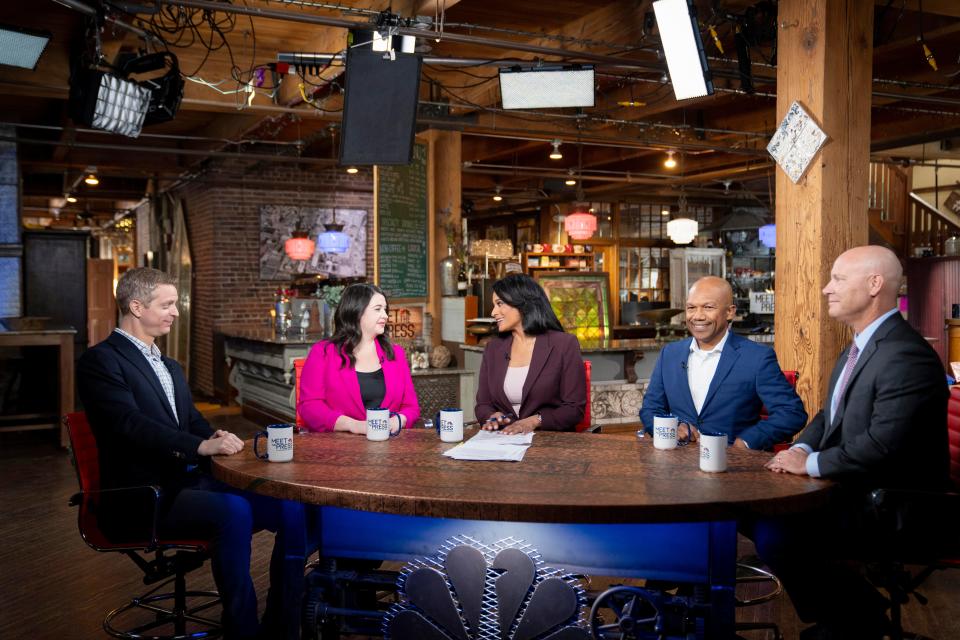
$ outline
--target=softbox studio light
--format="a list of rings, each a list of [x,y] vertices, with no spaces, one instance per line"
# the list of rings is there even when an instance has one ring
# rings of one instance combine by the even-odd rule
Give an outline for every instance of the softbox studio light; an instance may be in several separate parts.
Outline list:
[[[595,98],[594,85],[594,67],[577,65],[564,67],[543,67],[528,69],[516,67],[499,69],[499,77],[502,105],[504,109],[522,109],[576,107],[593,107]]]
[[[75,122],[98,129],[136,138],[140,133],[149,107],[151,95],[150,90],[136,83],[105,72],[83,68],[76,68],[70,79],[70,107],[71,115]]]
[[[346,80],[339,163],[343,165],[369,165],[408,164],[412,156],[420,81],[421,59],[419,55],[396,52],[390,55],[364,47],[350,47],[346,59]]]
[[[712,95],[714,91],[702,41],[697,24],[696,13],[692,0],[658,0],[653,3],[656,19],[673,89],[677,100]]]

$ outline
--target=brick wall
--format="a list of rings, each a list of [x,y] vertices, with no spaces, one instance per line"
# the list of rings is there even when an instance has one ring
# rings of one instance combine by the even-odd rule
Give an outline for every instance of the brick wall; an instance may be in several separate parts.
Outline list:
[[[275,290],[283,283],[259,280],[259,206],[266,205],[361,208],[369,211],[367,259],[368,273],[372,274],[373,203],[371,170],[361,170],[357,175],[347,175],[343,169],[275,163],[240,164],[233,161],[211,166],[199,177],[173,194],[183,199],[193,259],[194,281],[191,299],[192,328],[190,369],[192,386],[201,393],[212,395],[214,391],[213,337],[216,332],[228,329],[263,329],[269,326],[268,318]]]

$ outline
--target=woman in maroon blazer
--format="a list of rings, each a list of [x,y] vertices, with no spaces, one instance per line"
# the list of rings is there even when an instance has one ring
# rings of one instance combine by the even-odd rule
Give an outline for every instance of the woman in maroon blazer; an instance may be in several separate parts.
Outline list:
[[[484,352],[479,375],[475,412],[477,418],[487,431],[502,428],[506,434],[530,432],[536,429],[564,431],[573,431],[583,417],[586,403],[586,379],[579,344],[575,336],[564,332],[543,289],[528,275],[512,274],[494,283],[492,316],[496,320],[499,334],[487,346]]]
[[[410,426],[419,418],[419,406],[403,349],[391,344],[385,333],[388,306],[383,291],[371,284],[354,284],[345,289],[335,313],[336,332],[332,338],[316,344],[310,351],[302,373],[298,411],[311,431],[347,431],[359,434],[366,433],[366,409],[382,408],[391,410],[391,433]]]

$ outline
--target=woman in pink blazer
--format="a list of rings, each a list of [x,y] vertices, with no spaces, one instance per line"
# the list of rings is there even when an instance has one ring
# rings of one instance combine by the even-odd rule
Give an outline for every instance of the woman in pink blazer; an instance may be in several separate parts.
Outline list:
[[[383,408],[391,411],[391,432],[410,426],[419,418],[420,412],[409,369],[402,348],[393,345],[384,332],[388,316],[388,307],[383,291],[371,284],[352,284],[344,290],[335,314],[336,332],[332,338],[318,343],[311,349],[303,369],[298,409],[310,431],[346,431],[358,434],[366,434],[366,408]]]

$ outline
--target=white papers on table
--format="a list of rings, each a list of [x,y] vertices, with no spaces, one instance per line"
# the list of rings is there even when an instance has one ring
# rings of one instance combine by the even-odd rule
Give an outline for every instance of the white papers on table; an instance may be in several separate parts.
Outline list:
[[[507,435],[493,431],[481,431],[470,439],[457,446],[445,451],[443,455],[459,460],[502,461],[521,461],[526,451],[533,439],[533,433]]]

